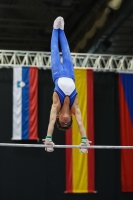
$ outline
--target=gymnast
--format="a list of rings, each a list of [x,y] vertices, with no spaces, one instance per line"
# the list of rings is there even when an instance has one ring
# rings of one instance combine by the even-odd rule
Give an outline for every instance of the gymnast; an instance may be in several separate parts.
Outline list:
[[[55,87],[53,95],[53,101],[51,109],[49,123],[47,133],[47,135],[45,139],[43,139],[45,145],[51,145],[48,147],[44,149],[48,152],[53,152],[54,148],[54,144],[52,140],[52,136],[54,129],[55,122],[58,128],[59,129],[65,131],[71,128],[72,122],[72,118],[71,114],[74,114],[78,125],[78,127],[81,137],[80,152],[84,153],[88,153],[86,146],[90,145],[91,141],[89,141],[86,135],[86,132],[82,121],[81,112],[78,106],[78,101],[77,92],[75,86],[74,68],[73,65],[68,43],[64,32],[64,19],[61,17],[57,17],[54,22],[53,27],[51,42],[51,49],[52,77]],[[63,63],[61,63],[60,58],[60,56],[58,44],[58,38],[61,46],[62,52]]]

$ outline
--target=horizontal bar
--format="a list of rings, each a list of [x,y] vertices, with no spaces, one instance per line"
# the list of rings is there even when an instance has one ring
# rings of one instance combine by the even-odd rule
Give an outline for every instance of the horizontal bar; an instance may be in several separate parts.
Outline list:
[[[51,147],[50,145],[36,144],[25,144],[9,143],[0,143],[0,147],[25,147],[40,148]],[[101,145],[103,146],[97,145],[88,145],[90,146],[86,146],[85,148],[90,149],[133,149],[133,146],[107,146]],[[54,148],[80,148],[80,146],[78,145],[54,145]]]

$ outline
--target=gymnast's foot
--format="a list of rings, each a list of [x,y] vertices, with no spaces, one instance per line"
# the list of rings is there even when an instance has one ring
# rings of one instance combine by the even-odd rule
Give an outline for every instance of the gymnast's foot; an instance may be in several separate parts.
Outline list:
[[[57,17],[54,22],[53,27],[55,29],[59,29],[64,30],[64,19],[61,17]]]

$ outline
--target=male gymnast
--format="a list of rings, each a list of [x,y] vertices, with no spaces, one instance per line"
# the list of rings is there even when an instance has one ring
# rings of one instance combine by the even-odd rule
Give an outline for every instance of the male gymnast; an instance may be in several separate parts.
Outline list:
[[[72,118],[71,114],[74,114],[78,125],[78,127],[81,137],[80,152],[84,153],[88,153],[86,146],[90,145],[91,141],[89,141],[86,135],[86,132],[82,121],[81,112],[78,106],[78,101],[77,92],[75,86],[74,68],[73,65],[68,43],[64,32],[64,19],[61,17],[57,17],[54,22],[53,27],[51,42],[51,49],[52,77],[55,87],[53,95],[53,101],[51,109],[49,123],[46,138],[43,140],[45,145],[51,145],[48,147],[44,149],[48,152],[53,152],[54,148],[54,144],[52,140],[52,136],[54,129],[55,122],[60,130],[67,130],[71,128],[72,122]],[[61,45],[63,62],[61,64],[60,57],[60,56],[58,44],[58,39]]]

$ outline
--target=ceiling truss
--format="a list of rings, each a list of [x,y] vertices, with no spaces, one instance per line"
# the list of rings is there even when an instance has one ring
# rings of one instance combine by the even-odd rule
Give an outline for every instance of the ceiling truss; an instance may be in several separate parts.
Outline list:
[[[92,69],[96,71],[129,71],[133,71],[133,56],[115,55],[105,55],[91,54],[71,53],[72,58],[74,66],[74,67],[83,68],[87,68]],[[12,51],[0,50],[0,67],[11,67],[28,66],[32,67],[32,66],[45,69],[50,69],[51,67],[51,56],[50,52],[34,52],[26,51],[28,52],[22,51]],[[62,56],[61,59],[62,61]]]

